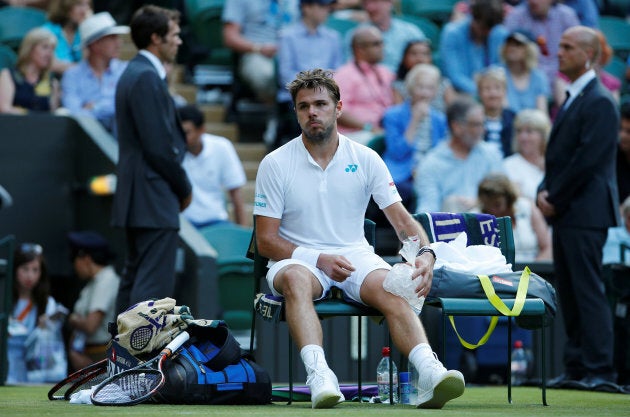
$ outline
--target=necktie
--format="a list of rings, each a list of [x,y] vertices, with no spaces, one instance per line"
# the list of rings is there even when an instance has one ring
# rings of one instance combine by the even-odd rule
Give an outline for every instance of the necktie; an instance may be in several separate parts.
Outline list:
[[[569,91],[567,90],[565,93],[566,96],[562,106],[562,109],[566,109],[570,98],[571,96]]]

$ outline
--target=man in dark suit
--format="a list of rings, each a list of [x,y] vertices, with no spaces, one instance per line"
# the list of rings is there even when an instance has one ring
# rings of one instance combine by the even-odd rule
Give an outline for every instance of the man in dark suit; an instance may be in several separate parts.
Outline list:
[[[163,63],[174,62],[180,43],[179,12],[153,6],[144,6],[135,13],[130,25],[132,39],[139,52],[129,63],[118,83],[116,91],[116,119],[119,146],[118,181],[114,200],[112,222],[114,226],[126,228],[127,254],[116,306],[118,314],[131,305],[149,298],[160,298],[173,296],[175,277],[175,261],[178,242],[179,213],[189,205],[191,200],[191,184],[181,164],[186,150],[185,136],[166,83],[166,73]]]
[[[619,223],[618,198],[616,185],[615,164],[619,117],[614,100],[598,79],[593,69],[600,52],[596,33],[592,29],[582,26],[574,26],[563,33],[559,47],[558,58],[560,71],[569,78],[568,98],[555,119],[546,153],[546,174],[538,189],[537,205],[553,226],[553,253],[556,282],[568,340],[564,349],[565,373],[553,381],[553,385],[561,386],[569,381],[578,381],[583,388],[595,389],[617,380],[613,365],[613,322],[602,279],[602,249],[607,236],[607,229]]]

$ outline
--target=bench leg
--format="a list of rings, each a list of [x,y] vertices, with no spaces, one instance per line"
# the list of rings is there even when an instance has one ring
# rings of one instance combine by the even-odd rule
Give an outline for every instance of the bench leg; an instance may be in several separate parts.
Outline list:
[[[542,389],[542,401],[544,406],[548,406],[546,395],[546,330],[544,326],[541,329],[541,349],[542,353],[541,364]]]
[[[507,349],[507,354],[508,358],[507,363],[507,372],[508,394],[508,402],[512,405],[512,375],[511,366],[512,362],[511,358],[512,348],[512,318],[507,316],[508,322],[508,326]]]
[[[362,316],[358,316],[358,374],[358,394],[359,402],[363,402],[362,393]]]
[[[287,405],[288,405],[292,404],[293,398],[293,346],[292,339],[289,334],[288,342],[289,362],[289,399]]]

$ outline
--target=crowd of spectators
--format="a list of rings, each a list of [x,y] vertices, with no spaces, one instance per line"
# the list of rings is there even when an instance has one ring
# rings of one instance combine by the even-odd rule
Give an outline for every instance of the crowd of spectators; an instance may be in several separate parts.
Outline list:
[[[474,0],[457,4],[450,19],[441,29],[438,46],[434,45],[418,26],[397,16],[398,4],[392,0],[305,0],[248,2],[225,0],[222,17],[224,45],[233,51],[235,58],[234,75],[251,88],[258,99],[269,106],[269,120],[264,137],[271,150],[278,147],[300,133],[292,114],[292,103],[284,86],[300,70],[318,67],[333,70],[341,92],[344,108],[339,119],[340,132],[364,144],[375,138],[384,140],[383,157],[391,171],[409,210],[471,209],[475,204],[476,187],[486,171],[502,171],[511,179],[522,197],[533,199],[535,186],[544,173],[544,151],[551,121],[564,100],[567,78],[558,72],[557,53],[560,36],[566,28],[580,24],[597,28],[599,12],[593,1],[524,0],[516,4],[493,0]],[[24,36],[15,66],[0,71],[0,112],[22,114],[31,111],[53,111],[62,108],[76,115],[93,116],[115,137],[113,92],[127,62],[118,59],[122,36],[129,28],[116,22],[97,0],[8,1],[9,6],[30,6],[47,10],[47,23]],[[459,111],[452,104],[464,96],[480,103],[483,117],[482,141],[498,147],[502,161],[484,161],[482,165],[488,167],[463,181],[449,180],[457,170],[471,163],[468,157],[477,153],[476,127],[456,119],[445,121],[450,108],[452,116]],[[602,32],[598,32],[602,52],[594,68],[619,103],[623,81],[603,70],[614,53]],[[330,15],[354,20],[356,28],[343,34],[325,25]],[[435,164],[449,166],[447,176],[434,175]],[[128,13],[139,7],[142,1],[127,5]],[[462,143],[466,152],[453,148],[453,144]],[[624,153],[621,143],[619,155],[623,167]],[[452,196],[446,183],[458,189]],[[625,179],[618,178],[622,191]],[[188,104],[179,99],[177,106]]]
[[[514,218],[517,260],[551,260],[551,231],[535,203],[537,188],[545,174],[545,151],[553,120],[564,101],[569,79],[560,74],[557,57],[562,33],[577,24],[597,28],[599,15],[595,0],[524,0],[512,7],[499,0],[471,0],[455,8],[452,19],[441,28],[438,47],[417,26],[396,16],[394,0],[323,0],[261,1],[225,0],[222,18],[224,45],[234,53],[234,76],[252,90],[256,98],[269,108],[264,141],[273,150],[301,133],[292,115],[293,102],[285,87],[299,71],[315,68],[332,69],[344,104],[338,120],[339,132],[365,145],[378,138],[385,142],[382,155],[408,211],[479,211]],[[118,57],[122,39],[130,30],[107,11],[94,10],[91,0],[6,1],[7,5],[38,7],[47,11],[48,22],[24,35],[14,67],[0,69],[0,113],[52,112],[64,108],[71,114],[93,117],[116,138],[114,96],[118,80],[128,64]],[[197,227],[229,220],[224,192],[234,208],[232,222],[247,224],[241,188],[247,179],[232,143],[205,130],[203,114],[198,107],[179,102],[180,116],[189,145],[183,164],[193,184],[192,204],[184,214]],[[611,233],[612,238],[627,238],[630,188],[630,103],[624,102],[622,87],[628,80],[618,79],[604,69],[614,54],[602,31],[598,31],[602,53],[592,67],[620,106],[621,121],[617,159],[617,182],[624,226]],[[357,27],[345,35],[325,25],[328,17],[350,9]],[[45,297],[36,301],[41,311],[45,310]],[[78,368],[82,358],[73,360],[70,366]]]

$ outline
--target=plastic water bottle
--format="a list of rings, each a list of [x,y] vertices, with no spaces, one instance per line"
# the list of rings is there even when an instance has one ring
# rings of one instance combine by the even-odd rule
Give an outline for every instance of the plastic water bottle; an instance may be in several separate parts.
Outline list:
[[[528,359],[521,340],[516,340],[514,344],[514,348],[511,355],[511,382],[513,386],[522,385],[526,382],[527,378],[528,366]]]
[[[389,368],[390,356],[391,351],[389,347],[382,347],[382,357],[377,367],[377,375],[378,395],[382,403],[383,402],[389,402],[390,397],[389,386],[389,378],[390,372]],[[398,374],[396,365],[392,360],[393,388],[392,399],[394,403],[398,403]]]

